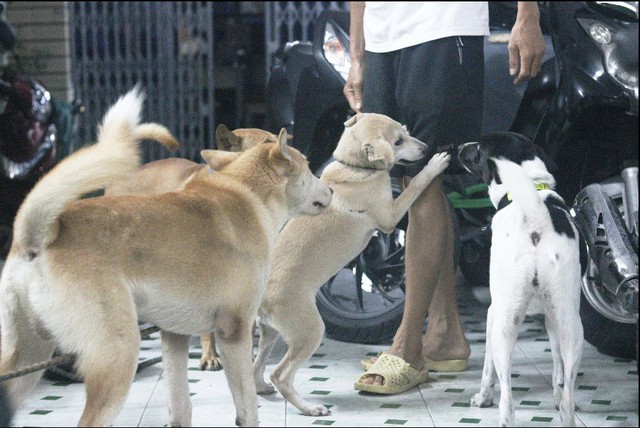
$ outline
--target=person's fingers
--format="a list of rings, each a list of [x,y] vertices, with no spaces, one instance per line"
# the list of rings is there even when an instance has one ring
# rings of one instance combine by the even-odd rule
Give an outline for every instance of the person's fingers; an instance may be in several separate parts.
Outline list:
[[[518,72],[520,60],[520,51],[515,43],[510,42],[508,46],[509,60],[509,74],[514,77]]]
[[[521,54],[519,60],[519,71],[518,75],[514,81],[514,83],[519,83],[528,79],[531,77],[532,60],[531,57],[520,52]]]
[[[344,86],[343,92],[351,108],[357,113],[361,113],[362,103],[362,96],[361,91],[348,82]]]

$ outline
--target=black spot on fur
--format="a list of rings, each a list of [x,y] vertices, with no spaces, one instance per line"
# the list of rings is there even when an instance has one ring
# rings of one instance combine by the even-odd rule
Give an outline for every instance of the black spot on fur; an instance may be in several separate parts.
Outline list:
[[[36,251],[31,250],[27,252],[27,256],[29,261],[33,261],[37,256],[38,255]]]
[[[485,136],[480,139],[481,150],[486,151],[489,158],[504,158],[521,165],[525,161],[530,160],[534,160],[537,155],[536,147],[530,139],[523,135],[511,132],[499,132]]]
[[[554,231],[560,235],[565,234],[568,238],[575,239],[575,234],[571,224],[570,215],[568,209],[562,200],[553,196],[548,196],[544,202],[549,212],[554,230]]]
[[[540,240],[540,234],[539,234],[536,232],[532,232],[530,236],[531,238],[532,244],[536,247]]]
[[[532,280],[532,283],[533,287],[537,287],[539,286],[539,282],[537,272],[538,271],[534,272],[534,276]]]
[[[564,388],[564,383],[559,383],[558,385],[560,388]]]
[[[493,179],[498,184],[502,184],[502,181],[495,163],[493,160],[489,159],[487,162],[487,167],[485,171],[483,171],[483,179],[486,184],[490,184]]]
[[[519,324],[520,319],[519,316],[516,315],[514,319],[514,325],[516,326],[520,325]]]

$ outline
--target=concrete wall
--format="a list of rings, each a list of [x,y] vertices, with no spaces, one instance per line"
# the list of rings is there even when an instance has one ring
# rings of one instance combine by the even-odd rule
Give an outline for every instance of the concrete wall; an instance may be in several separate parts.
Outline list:
[[[15,28],[17,43],[16,50],[26,74],[38,79],[54,96],[70,102],[73,98],[73,89],[71,83],[70,62],[69,24],[69,15],[67,9],[67,2],[59,1],[40,2],[36,1],[12,1],[6,2],[5,19]]]

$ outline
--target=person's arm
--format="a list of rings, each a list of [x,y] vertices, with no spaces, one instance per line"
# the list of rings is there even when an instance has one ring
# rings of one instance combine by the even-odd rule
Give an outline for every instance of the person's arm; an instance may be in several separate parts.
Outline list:
[[[350,1],[350,57],[351,65],[348,77],[344,87],[343,92],[351,107],[355,112],[360,113],[362,106],[362,95],[364,58],[365,42],[364,37],[363,20],[365,5],[365,1]]]
[[[540,70],[545,49],[545,44],[540,25],[540,13],[537,2],[527,2],[519,1],[516,21],[512,29],[509,44],[509,69],[510,75],[515,77],[514,83],[519,83],[536,76]]]

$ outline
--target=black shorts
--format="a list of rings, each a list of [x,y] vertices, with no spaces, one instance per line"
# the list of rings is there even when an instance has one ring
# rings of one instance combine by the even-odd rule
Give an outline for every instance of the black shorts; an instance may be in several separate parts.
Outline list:
[[[484,38],[480,36],[458,36],[439,39],[388,53],[378,53],[366,52],[363,88],[363,111],[384,114],[407,126],[411,135],[430,145],[435,150],[419,162],[410,166],[395,166],[391,175],[398,176],[404,175],[415,176],[436,152],[447,151],[453,155],[447,173],[464,172],[457,158],[457,146],[466,142],[479,140],[482,127],[483,92],[484,78]]]

